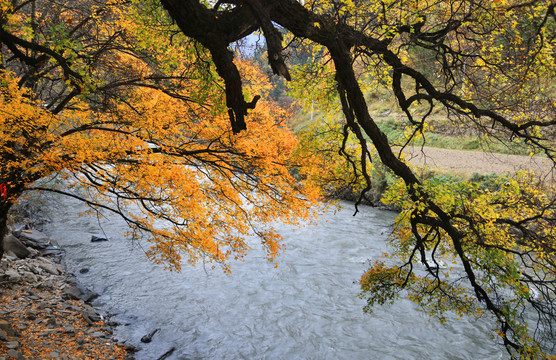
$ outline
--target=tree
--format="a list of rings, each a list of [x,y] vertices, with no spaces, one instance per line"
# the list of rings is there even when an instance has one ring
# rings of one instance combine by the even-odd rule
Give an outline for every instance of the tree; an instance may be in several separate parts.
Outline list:
[[[160,0],[185,35],[199,42],[209,51],[218,72],[225,83],[229,116],[235,133],[249,128],[244,122],[246,110],[255,104],[242,94],[241,76],[234,65],[229,45],[260,29],[266,38],[269,64],[274,73],[289,80],[291,76],[283,54],[281,30],[287,30],[294,41],[309,43],[322,54],[311,72],[316,82],[335,83],[336,98],[342,109],[344,137],[358,143],[357,156],[353,158],[353,148],[343,152],[354,172],[364,179],[367,191],[372,184],[369,163],[374,155],[401,181],[386,198],[403,206],[393,242],[398,260],[377,262],[361,279],[362,289],[370,305],[392,301],[403,291],[430,313],[441,317],[447,311],[478,315],[487,312],[499,323],[497,334],[511,355],[525,358],[547,356],[545,346],[554,344],[555,299],[556,191],[548,185],[542,192],[526,174],[509,179],[494,189],[480,189],[472,185],[439,186],[419,177],[393,149],[389,140],[379,128],[368,109],[362,88],[370,82],[388,86],[403,112],[410,131],[408,141],[422,133],[433,110],[440,106],[455,123],[476,128],[492,141],[529,143],[532,153],[541,153],[556,165],[555,147],[556,107],[554,99],[556,27],[555,2],[546,0],[532,1],[507,0],[401,1],[314,0],[306,1],[248,0],[208,2],[193,0]],[[440,258],[459,264],[464,281],[452,272],[441,270]],[[538,322],[530,327],[523,321],[525,308],[535,309]],[[424,265],[424,273],[415,269],[418,262]],[[541,342],[541,335],[547,335],[551,341]]]
[[[249,236],[258,235],[270,261],[281,253],[280,237],[271,226],[273,221],[298,222],[312,214],[311,205],[319,191],[307,181],[299,181],[290,172],[300,164],[293,156],[297,140],[284,124],[290,115],[274,103],[264,100],[250,114],[248,130],[237,136],[231,133],[221,84],[212,70],[205,50],[181,34],[158,5],[145,2],[111,1],[2,1],[0,5],[0,41],[2,61],[0,71],[0,180],[4,184],[0,209],[0,231],[4,235],[9,208],[25,193],[33,190],[67,195],[85,202],[96,215],[106,211],[120,214],[130,226],[132,238],[145,237],[151,243],[146,255],[173,269],[179,269],[183,261],[212,261],[229,271],[229,260],[241,258],[249,248]],[[271,90],[261,72],[248,61],[237,59],[233,65],[249,83],[243,91],[265,95]]]

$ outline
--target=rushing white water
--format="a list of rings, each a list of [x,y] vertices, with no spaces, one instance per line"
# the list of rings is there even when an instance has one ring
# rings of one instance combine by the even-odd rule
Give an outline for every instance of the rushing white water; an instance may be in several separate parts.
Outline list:
[[[172,347],[177,348],[169,359],[499,359],[507,357],[503,348],[492,343],[490,325],[486,320],[460,319],[442,325],[426,317],[408,300],[401,299],[395,305],[380,307],[370,316],[361,312],[365,301],[358,298],[358,279],[367,267],[367,261],[387,251],[386,238],[396,214],[364,207],[354,218],[352,205],[344,204],[345,210],[329,213],[316,225],[296,230],[286,227],[281,228],[287,251],[280,257],[277,269],[265,260],[263,252],[255,245],[245,262],[233,263],[231,276],[216,270],[185,266],[181,273],[171,273],[147,261],[141,248],[124,239],[125,225],[118,217],[107,217],[99,223],[96,218],[76,216],[83,210],[82,204],[63,198],[61,204],[51,211],[50,235],[66,249],[68,268],[76,272],[85,267],[89,272],[77,275],[83,285],[100,294],[95,304],[107,313],[116,314],[115,319],[123,324],[117,330],[117,336],[141,347],[136,359],[156,359]],[[103,231],[113,239],[109,242],[91,243],[90,236]],[[157,328],[161,329],[149,344],[141,344],[139,338]]]

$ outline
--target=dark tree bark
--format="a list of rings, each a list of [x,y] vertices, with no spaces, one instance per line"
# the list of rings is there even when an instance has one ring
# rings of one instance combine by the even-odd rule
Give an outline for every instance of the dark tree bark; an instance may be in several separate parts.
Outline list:
[[[7,224],[9,209],[11,208],[12,204],[7,202],[4,202],[0,203],[0,261],[2,258],[4,253],[3,240],[4,238],[7,234],[7,228],[8,230]]]
[[[228,48],[229,44],[245,37],[257,29],[259,24],[254,20],[252,11],[247,7],[238,7],[233,10],[219,14],[208,9],[203,5],[195,1],[189,1],[185,2],[173,0],[162,0],[161,2],[172,16],[184,34],[197,40],[210,51],[218,73],[225,82],[226,99],[233,132],[237,133],[246,129],[245,116],[249,108],[254,108],[258,98],[254,99],[248,103],[244,100],[241,77],[237,68],[233,62],[233,54]]]

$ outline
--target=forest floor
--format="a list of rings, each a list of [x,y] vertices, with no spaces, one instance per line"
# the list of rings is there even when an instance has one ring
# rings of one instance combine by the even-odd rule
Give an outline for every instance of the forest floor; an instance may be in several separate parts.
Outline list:
[[[475,151],[453,150],[428,147],[409,147],[404,151],[408,160],[415,165],[425,165],[434,170],[449,171],[461,176],[468,176],[474,173],[485,174],[495,173],[501,175],[507,173],[514,173],[519,170],[535,171],[545,179],[550,179],[554,180],[556,176],[555,170],[552,166],[547,158],[500,154]]]

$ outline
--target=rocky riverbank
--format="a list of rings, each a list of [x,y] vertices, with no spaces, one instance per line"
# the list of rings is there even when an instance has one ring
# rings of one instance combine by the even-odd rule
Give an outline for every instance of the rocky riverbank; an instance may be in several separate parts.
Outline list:
[[[95,295],[80,288],[63,269],[63,252],[55,243],[34,230],[20,230],[18,236],[11,234],[4,239],[4,244],[8,244],[7,251],[0,263],[0,359],[132,359],[130,353],[133,349],[127,348],[112,337],[112,329],[115,324],[105,319],[91,306],[87,302],[93,299]]]

